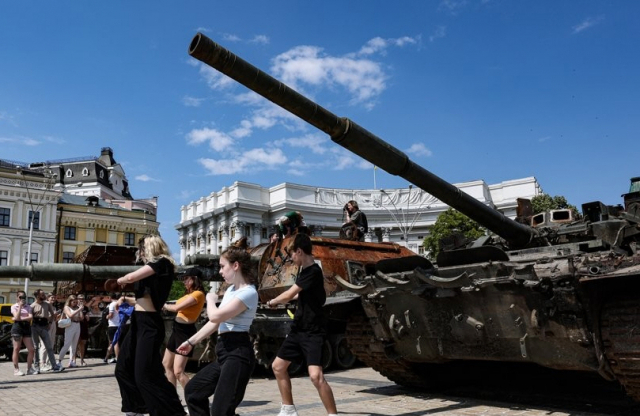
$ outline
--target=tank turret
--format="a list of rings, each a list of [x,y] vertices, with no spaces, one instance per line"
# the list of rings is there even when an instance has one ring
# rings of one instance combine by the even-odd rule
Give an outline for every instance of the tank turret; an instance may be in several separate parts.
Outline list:
[[[618,381],[633,399],[640,401],[640,384],[636,382],[640,369],[640,301],[637,295],[640,285],[640,203],[638,179],[634,178],[624,205],[606,205],[598,201],[582,204],[582,217],[576,217],[569,210],[557,210],[533,216],[529,213],[514,221],[474,199],[410,160],[405,154],[348,119],[338,117],[199,33],[190,42],[189,54],[299,117],[329,135],[333,141],[391,174],[400,176],[481,224],[500,237],[485,236],[464,248],[444,252],[437,260],[437,266],[424,259],[386,258],[362,269],[363,275],[354,280],[335,275],[339,286],[356,295],[361,307],[349,311],[346,333],[349,346],[359,359],[397,383],[419,387],[445,382],[447,363],[465,361],[497,361],[530,363],[561,370],[595,371],[606,379]]]

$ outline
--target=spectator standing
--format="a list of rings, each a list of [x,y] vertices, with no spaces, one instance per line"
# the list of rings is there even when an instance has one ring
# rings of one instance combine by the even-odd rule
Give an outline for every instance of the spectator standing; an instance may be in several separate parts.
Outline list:
[[[43,290],[39,289],[34,292],[35,301],[31,305],[33,317],[31,329],[32,340],[34,345],[35,355],[34,371],[38,373],[45,368],[40,366],[40,356],[41,346],[44,346],[45,353],[42,358],[43,362],[46,355],[51,363],[55,363],[55,358],[49,331],[49,327],[55,315],[55,312],[52,305],[45,301],[46,295]],[[58,372],[63,371],[63,367],[58,365],[53,365],[53,371]]]
[[[180,416],[186,415],[175,388],[165,376],[159,349],[165,337],[164,321],[161,314],[161,310],[169,295],[174,278],[175,263],[166,244],[159,236],[148,235],[139,240],[138,255],[144,264],[141,268],[118,279],[118,284],[123,287],[135,282],[135,298],[126,301],[135,304],[131,326],[123,341],[116,365],[115,374],[120,389],[122,401],[122,410],[127,415],[150,413],[151,416],[162,415]]]
[[[77,366],[76,362],[77,346],[80,334],[80,320],[84,319],[82,309],[78,304],[77,296],[71,295],[67,298],[61,316],[71,319],[71,324],[65,328],[64,340],[65,338],[64,344],[60,351],[58,364],[60,366],[67,352],[70,353],[68,368],[73,368]]]
[[[78,305],[82,310],[83,317],[79,320],[80,328],[80,333],[78,343],[78,354],[80,358],[80,365],[85,366],[87,365],[84,359],[86,351],[87,343],[89,336],[89,309],[86,305],[85,300],[85,296],[82,294],[78,294],[77,297],[78,301]]]
[[[28,352],[27,359],[27,374],[30,375],[39,373],[32,367],[34,352],[34,348],[31,337],[31,321],[33,317],[32,311],[26,300],[26,293],[18,290],[16,303],[10,307],[14,322],[11,329],[11,333],[13,344],[13,350],[12,359],[14,367],[14,376],[24,376],[25,374],[19,368],[19,353],[23,342]]]
[[[217,330],[219,335],[216,345],[216,361],[201,369],[186,386],[185,394],[190,416],[233,416],[237,407],[243,399],[249,379],[255,365],[255,357],[248,331],[256,313],[258,301],[254,270],[251,257],[246,250],[235,247],[229,247],[220,255],[220,272],[226,283],[230,284],[219,307],[216,306],[218,296],[212,291],[207,296],[207,313],[209,321],[194,335],[186,340],[178,347],[177,352],[183,354],[191,352],[194,345],[210,336]],[[213,394],[213,401],[209,407],[209,398]]]
[[[107,353],[104,359],[104,362],[115,363],[119,354],[120,348],[120,344],[119,339],[114,345],[114,336],[120,324],[120,315],[118,311],[118,302],[119,296],[115,292],[110,294],[111,301],[108,307],[108,312],[107,317],[108,325],[107,334],[109,342]],[[114,358],[109,359],[112,348],[114,352]]]
[[[55,353],[57,325],[57,320],[59,319],[61,311],[56,308],[56,299],[54,294],[49,292],[46,296],[47,296],[46,302],[51,306],[51,310],[53,311],[48,328],[47,328],[51,342],[52,350]],[[50,361],[44,343],[41,343],[39,351],[36,351],[36,354],[40,354],[41,360],[41,371],[51,371],[56,365],[56,360]]]
[[[205,301],[204,289],[202,283],[202,272],[197,269],[193,268],[183,277],[183,283],[187,293],[174,304],[164,304],[163,310],[176,313],[171,335],[168,341],[163,360],[163,365],[165,369],[165,374],[170,382],[175,386],[179,382],[183,389],[184,389],[189,381],[189,376],[184,372],[188,359],[193,356],[193,350],[185,355],[176,352],[177,347],[183,343],[197,332],[196,323],[203,309]]]
[[[335,416],[337,412],[334,396],[331,388],[324,377],[322,367],[322,348],[326,335],[326,322],[324,317],[323,306],[326,300],[326,293],[324,289],[324,279],[322,271],[312,255],[312,242],[307,234],[297,234],[289,248],[289,252],[292,260],[300,269],[297,279],[293,286],[267,303],[268,307],[288,302],[297,297],[297,306],[290,332],[282,344],[272,365],[282,400],[282,405],[279,416],[298,416],[293,400],[291,381],[287,371],[292,361],[304,358],[308,367],[308,373],[329,416]]]

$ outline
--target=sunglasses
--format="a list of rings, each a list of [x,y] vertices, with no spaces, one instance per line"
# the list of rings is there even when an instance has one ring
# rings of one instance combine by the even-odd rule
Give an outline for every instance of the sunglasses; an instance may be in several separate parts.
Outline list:
[[[26,297],[24,296],[20,296],[17,298],[22,299],[26,299]]]

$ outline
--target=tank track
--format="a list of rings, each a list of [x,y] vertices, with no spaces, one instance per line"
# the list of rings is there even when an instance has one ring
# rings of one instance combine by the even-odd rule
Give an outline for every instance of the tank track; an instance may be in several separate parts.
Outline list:
[[[626,300],[622,301],[610,302],[604,305],[601,316],[601,334],[605,357],[618,382],[623,386],[627,394],[636,401],[640,401],[640,300]]]
[[[367,318],[363,314],[355,313],[350,318],[347,324],[346,333],[349,348],[356,357],[365,364],[397,384],[410,387],[423,388],[427,385],[427,381],[414,370],[409,363],[402,359],[395,360],[388,358],[384,352],[384,347],[383,343],[375,338],[372,328]]]

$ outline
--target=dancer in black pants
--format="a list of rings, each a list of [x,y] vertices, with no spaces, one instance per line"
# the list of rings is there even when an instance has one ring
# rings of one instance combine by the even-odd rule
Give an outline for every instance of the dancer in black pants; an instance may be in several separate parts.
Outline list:
[[[138,257],[145,263],[143,267],[118,279],[118,283],[122,286],[135,282],[135,299],[126,298],[128,303],[135,302],[135,309],[132,315],[131,327],[124,339],[116,366],[115,375],[120,389],[122,401],[122,410],[128,416],[148,413],[152,416],[183,416],[185,412],[175,388],[165,377],[160,348],[165,336],[164,323],[160,312],[168,297],[174,278],[175,263],[165,242],[158,236],[144,236],[139,242]]]
[[[219,334],[216,346],[217,360],[199,371],[189,382],[184,390],[190,416],[233,416],[237,407],[244,397],[245,391],[255,364],[255,358],[248,331],[257,311],[258,296],[255,286],[255,277],[250,255],[242,248],[230,247],[220,256],[220,273],[226,282],[230,284],[219,307],[216,306],[218,296],[214,293],[207,294],[207,312],[209,320],[200,330],[177,348],[177,353],[188,354],[195,344],[207,338],[217,330]],[[209,398],[213,394],[213,402],[209,407]]]

